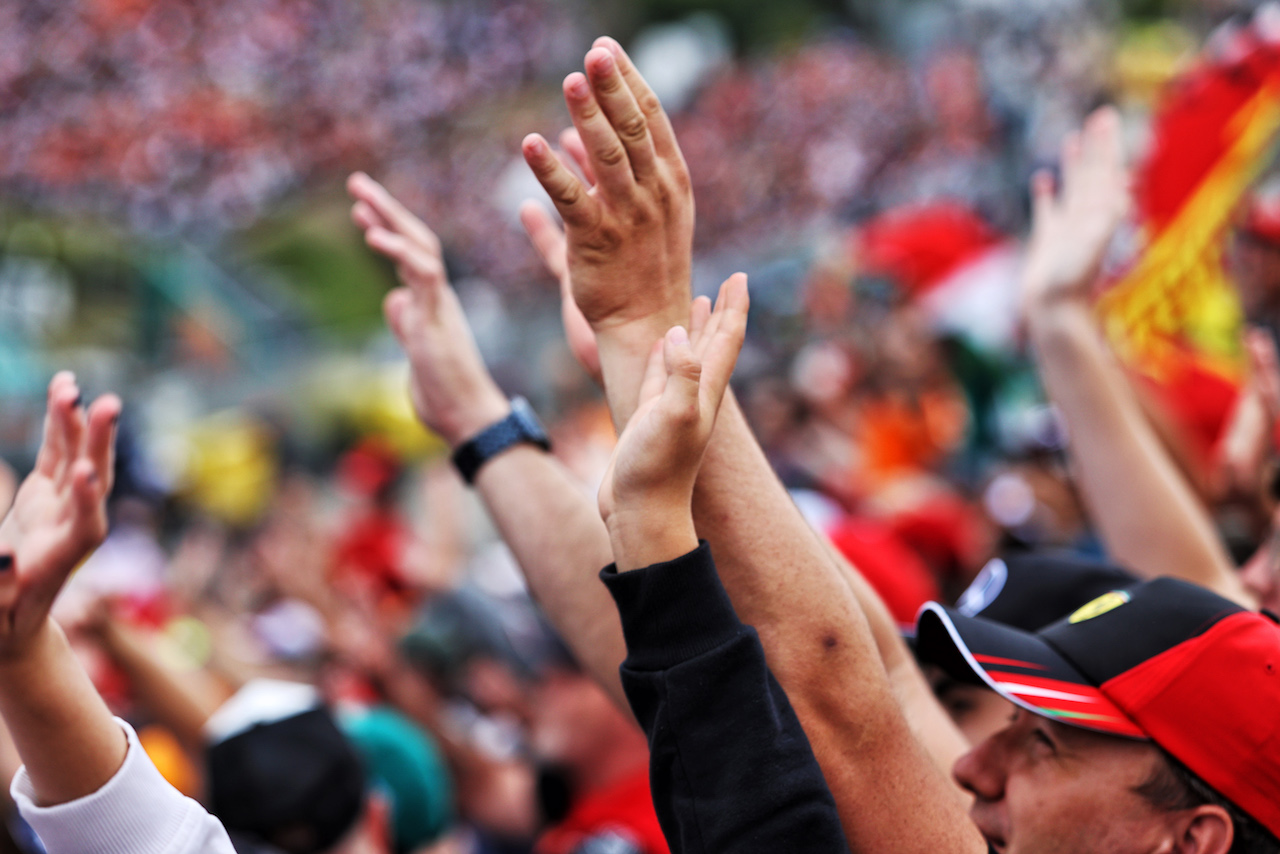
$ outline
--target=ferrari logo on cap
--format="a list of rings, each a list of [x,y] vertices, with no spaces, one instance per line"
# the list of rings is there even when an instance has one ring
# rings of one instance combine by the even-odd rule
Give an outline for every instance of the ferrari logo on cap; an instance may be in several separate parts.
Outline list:
[[[1077,624],[1100,616],[1116,609],[1127,603],[1131,600],[1131,594],[1126,591],[1114,591],[1103,595],[1079,608],[1068,618],[1069,624]]]

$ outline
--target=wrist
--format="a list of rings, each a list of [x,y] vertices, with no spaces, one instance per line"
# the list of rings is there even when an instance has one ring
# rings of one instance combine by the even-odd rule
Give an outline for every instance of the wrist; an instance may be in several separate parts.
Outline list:
[[[65,634],[52,618],[46,617],[44,623],[29,637],[17,642],[6,642],[0,650],[0,694],[30,679],[40,679],[48,672],[46,666],[50,653],[66,646]]]
[[[616,507],[605,521],[618,571],[623,572],[673,560],[697,548],[698,542],[691,511],[691,501],[646,501]]]
[[[1026,319],[1028,332],[1034,339],[1052,336],[1063,331],[1077,328],[1082,321],[1092,327],[1097,323],[1092,301],[1082,294],[1072,292],[1064,294],[1057,294],[1034,297],[1028,303],[1026,309]]]
[[[676,325],[688,326],[690,322],[689,305],[662,309],[637,318],[612,318],[596,322],[591,324],[600,347],[615,350],[631,350],[646,356],[655,341]]]
[[[432,428],[444,440],[451,450],[455,450],[487,428],[507,417],[511,412],[511,402],[496,388],[480,393],[464,405],[456,408],[446,422]]]

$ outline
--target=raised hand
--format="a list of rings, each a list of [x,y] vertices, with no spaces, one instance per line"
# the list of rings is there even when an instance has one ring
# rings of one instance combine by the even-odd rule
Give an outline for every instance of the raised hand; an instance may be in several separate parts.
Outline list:
[[[564,266],[552,257],[557,248],[536,219],[530,232],[552,271],[563,283],[566,273],[574,300],[588,324],[597,331],[647,319],[665,328],[688,320],[694,208],[690,177],[670,122],[656,96],[615,40],[601,37],[585,58],[585,72],[568,75],[563,90],[578,136],[562,135],[562,143],[585,177],[580,179],[539,134],[530,134],[522,144],[524,156],[565,222]]]
[[[1072,134],[1063,142],[1060,192],[1056,193],[1052,176],[1044,171],[1032,178],[1033,227],[1023,274],[1024,301],[1030,310],[1062,298],[1087,297],[1098,275],[1111,238],[1129,210],[1131,197],[1129,176],[1125,166],[1119,113],[1107,106],[1092,113],[1080,134]]]
[[[390,291],[384,302],[384,313],[390,327],[409,357],[412,373],[410,393],[417,414],[421,421],[453,447],[507,415],[511,407],[485,366],[455,292],[447,280],[440,241],[432,231],[377,182],[363,173],[355,173],[348,179],[348,190],[355,200],[352,211],[353,220],[364,232],[367,245],[392,260],[403,287]]]
[[[105,538],[108,528],[106,500],[112,488],[116,424],[122,405],[114,394],[101,397],[85,410],[73,374],[62,371],[50,382],[43,440],[33,472],[22,483],[0,528],[0,660],[21,656],[48,622],[50,608],[68,576]]]
[[[555,223],[541,204],[527,200],[520,209],[520,218],[530,238],[549,271],[557,279],[560,288],[562,320],[568,345],[574,357],[599,385],[604,383],[597,341],[591,326],[575,302],[568,270],[566,240],[563,232]]]
[[[672,327],[653,347],[636,411],[621,436],[603,480],[599,495],[600,512],[610,529],[620,569],[633,568],[676,556],[696,545],[690,508],[694,484],[745,334],[749,299],[745,275],[737,273],[723,284],[714,310],[708,318],[704,304],[695,303],[692,336],[681,326]]]
[[[1217,477],[1214,486],[1218,494],[1231,494],[1261,498],[1261,478],[1268,473],[1267,460],[1275,454],[1274,429],[1280,418],[1280,362],[1270,333],[1262,328],[1247,331],[1245,342],[1250,364],[1249,377],[1220,443]]]

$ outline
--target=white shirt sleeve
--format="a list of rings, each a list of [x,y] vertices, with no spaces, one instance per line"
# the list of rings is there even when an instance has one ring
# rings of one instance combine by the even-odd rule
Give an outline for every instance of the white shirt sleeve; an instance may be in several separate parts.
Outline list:
[[[128,736],[128,751],[121,769],[96,792],[71,802],[43,808],[33,802],[34,791],[24,766],[12,782],[11,793],[22,816],[40,838],[49,854],[236,854],[222,824],[195,801],[182,795],[162,777],[139,743],[135,732],[125,721],[118,721]]]

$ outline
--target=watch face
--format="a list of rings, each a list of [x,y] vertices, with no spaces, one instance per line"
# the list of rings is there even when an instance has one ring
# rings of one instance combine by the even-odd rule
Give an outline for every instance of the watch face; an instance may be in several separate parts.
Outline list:
[[[512,401],[512,415],[525,435],[536,440],[546,440],[546,434],[541,424],[527,402],[521,398]]]

